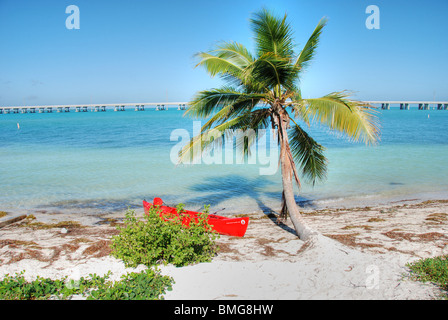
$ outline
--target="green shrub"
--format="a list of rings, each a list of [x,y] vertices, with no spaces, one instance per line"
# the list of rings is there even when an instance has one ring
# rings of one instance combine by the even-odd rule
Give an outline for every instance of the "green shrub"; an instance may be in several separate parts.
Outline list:
[[[172,290],[172,283],[173,279],[167,276],[161,276],[159,272],[153,269],[146,269],[145,271],[138,273],[133,273],[127,274],[121,277],[121,281],[115,282],[116,283],[109,282],[95,290],[91,291],[88,300],[157,300],[162,299],[167,290]]]
[[[120,233],[112,238],[112,251],[111,255],[123,261],[127,267],[135,267],[140,264],[148,266],[155,265],[162,263],[166,264],[171,263],[177,266],[183,266],[193,263],[210,261],[217,251],[217,247],[215,241],[218,236],[211,228],[207,221],[207,215],[203,214],[199,215],[197,221],[191,220],[188,226],[182,225],[182,219],[187,216],[183,214],[183,205],[179,205],[178,208],[179,215],[174,215],[164,216],[165,220],[161,218],[159,208],[151,208],[148,213],[142,218],[137,218],[135,214],[134,210],[127,210],[123,226],[116,226]]]
[[[25,279],[22,272],[17,274],[14,276],[6,275],[0,282],[0,299],[11,300],[45,299],[62,291],[64,284],[63,280],[54,281],[50,279],[45,279],[38,276],[36,280],[29,282]]]
[[[155,300],[162,299],[167,290],[171,290],[173,279],[167,276],[162,276],[158,270],[148,269],[140,273],[132,273],[121,276],[121,281],[113,282],[108,280],[110,272],[102,277],[95,274],[91,274],[86,278],[82,277],[78,280],[67,280],[67,277],[55,280],[48,278],[37,277],[34,281],[26,281],[22,272],[18,273],[14,276],[6,275],[0,282],[0,299],[9,300],[42,300],[54,297],[61,299],[65,299],[73,295],[78,294],[85,296],[89,300]]]

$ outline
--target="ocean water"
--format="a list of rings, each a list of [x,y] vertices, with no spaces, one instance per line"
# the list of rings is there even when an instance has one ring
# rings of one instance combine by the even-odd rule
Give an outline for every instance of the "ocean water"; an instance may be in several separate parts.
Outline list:
[[[267,167],[266,162],[249,163],[176,165],[172,160],[172,153],[181,140],[176,132],[192,135],[195,129],[194,119],[183,117],[183,111],[172,110],[160,111],[155,110],[114,112],[108,108],[107,112],[24,114],[0,114],[0,210],[9,211],[55,210],[71,212],[75,214],[123,211],[128,207],[141,208],[142,199],[152,200],[157,195],[169,204],[184,203],[191,209],[199,209],[205,204],[211,204],[213,210],[223,209],[222,214],[260,211],[279,208],[282,188],[280,170],[270,175],[260,175],[260,168]],[[314,186],[302,182],[302,188],[296,188],[297,202],[304,207],[371,205],[405,200],[448,199],[448,110],[399,110],[380,110],[381,141],[375,146],[353,143],[322,128],[307,129],[314,139],[326,147],[326,155],[329,161],[327,180]]]

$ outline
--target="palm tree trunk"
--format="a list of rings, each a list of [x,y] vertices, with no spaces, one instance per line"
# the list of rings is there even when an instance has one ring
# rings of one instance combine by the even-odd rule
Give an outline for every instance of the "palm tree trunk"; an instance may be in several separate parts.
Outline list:
[[[302,240],[306,241],[313,235],[317,233],[308,226],[300,213],[294,198],[293,181],[292,182],[294,164],[290,155],[289,143],[285,123],[280,116],[279,127],[280,156],[282,179],[283,193],[282,200],[284,200],[285,205],[298,236]],[[282,207],[282,213],[284,210],[283,205]]]
[[[311,235],[316,232],[307,225],[299,211],[297,205],[295,201],[293,187],[293,182],[291,178],[291,174],[287,168],[286,162],[287,160],[282,157],[281,159],[282,181],[283,189],[285,200],[286,206],[289,213],[290,218],[298,235],[300,239],[304,240],[308,240]]]
[[[284,192],[282,192],[281,209],[281,210],[278,220],[279,218],[279,222],[282,222],[287,220],[288,214],[287,206],[286,205]]]

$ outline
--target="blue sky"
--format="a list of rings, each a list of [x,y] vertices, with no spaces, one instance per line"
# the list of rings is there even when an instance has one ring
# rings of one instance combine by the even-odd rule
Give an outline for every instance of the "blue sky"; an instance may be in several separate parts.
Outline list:
[[[188,101],[196,91],[221,86],[221,80],[210,78],[203,69],[195,68],[194,52],[209,50],[216,41],[239,41],[253,50],[253,42],[249,22],[252,13],[264,7],[282,15],[286,12],[294,30],[298,51],[302,47],[321,18],[325,16],[330,20],[322,35],[317,54],[302,81],[302,93],[304,97],[317,97],[333,91],[350,90],[355,92],[355,98],[365,100],[398,99],[415,100],[448,100],[448,27],[447,23],[448,1],[360,0],[317,0],[313,1],[289,0],[184,0],[146,1],[60,0],[48,1],[0,0],[0,106],[143,102]],[[374,4],[380,8],[380,30],[366,29],[366,6]],[[80,30],[67,30],[65,23],[67,17],[66,6],[76,4],[80,11]]]

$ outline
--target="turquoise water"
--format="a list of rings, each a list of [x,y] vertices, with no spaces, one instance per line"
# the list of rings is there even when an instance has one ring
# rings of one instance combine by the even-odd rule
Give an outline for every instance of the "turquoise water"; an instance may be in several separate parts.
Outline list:
[[[173,130],[180,129],[193,133],[193,119],[182,118],[183,111],[136,111],[108,112],[25,114],[0,114],[0,210],[34,210],[52,208],[74,212],[98,212],[123,210],[130,206],[141,207],[141,200],[160,196],[168,203],[184,202],[191,208],[199,208],[204,204],[211,204],[213,208],[227,208],[222,212],[251,211],[279,208],[281,186],[280,171],[273,175],[260,175],[260,164],[209,164],[175,166],[170,158],[170,153],[179,142],[169,140]],[[297,189],[297,201],[303,206],[342,206],[370,204],[413,199],[448,198],[448,171],[446,167],[448,158],[448,110],[404,110],[392,109],[379,112],[382,134],[380,144],[371,147],[341,139],[321,128],[310,129],[310,134],[327,148],[326,155],[329,160],[329,172],[327,180],[314,186],[303,184],[301,190]]]

